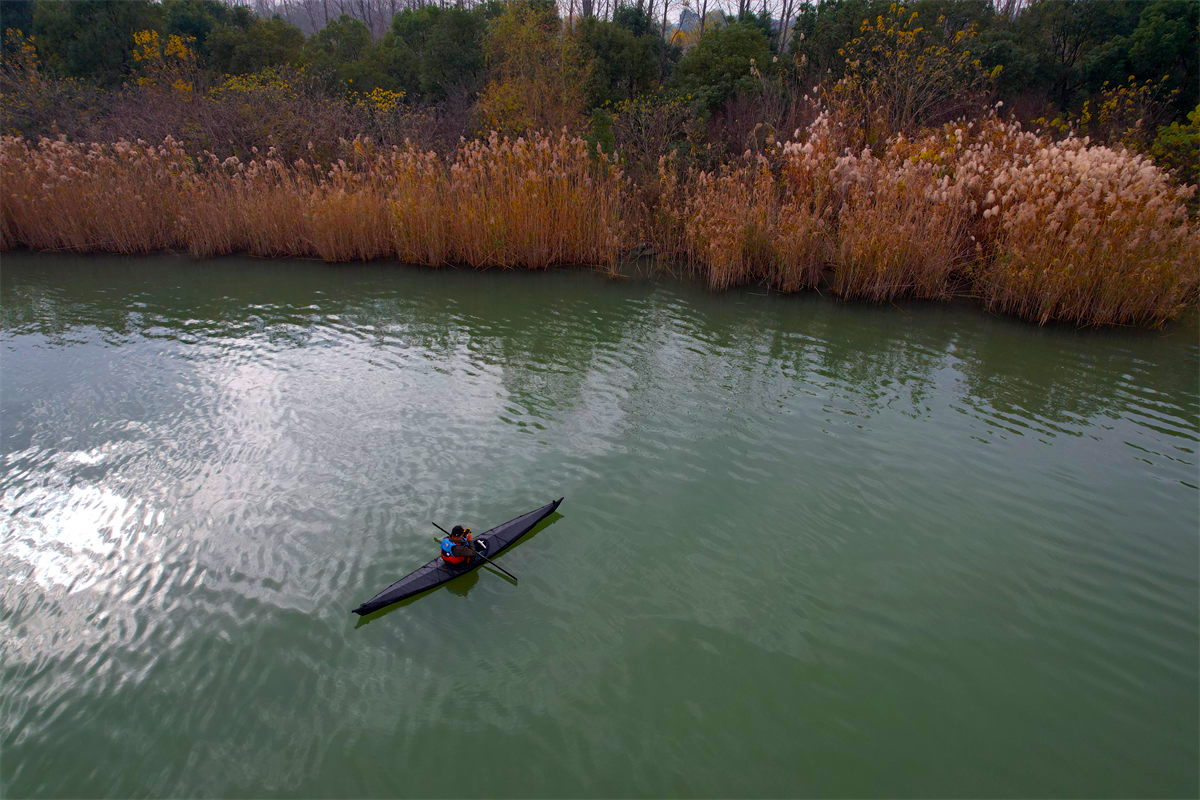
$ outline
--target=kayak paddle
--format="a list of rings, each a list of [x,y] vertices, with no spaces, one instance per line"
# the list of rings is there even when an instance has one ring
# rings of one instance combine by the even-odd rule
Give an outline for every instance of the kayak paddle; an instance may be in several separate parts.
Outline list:
[[[513,579],[514,582],[518,582],[517,577],[498,565],[480,551],[476,550],[475,553],[490,565],[494,567],[501,572]],[[447,531],[435,522],[434,521],[433,525],[440,530],[448,535],[450,535],[448,531]]]

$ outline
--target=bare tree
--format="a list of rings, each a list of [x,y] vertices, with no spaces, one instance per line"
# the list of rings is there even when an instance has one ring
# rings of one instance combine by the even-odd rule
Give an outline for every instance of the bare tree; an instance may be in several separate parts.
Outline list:
[[[792,17],[796,10],[796,0],[782,0],[779,19],[778,50],[780,54],[786,53],[792,31]]]
[[[294,24],[310,35],[318,31],[343,14],[364,22],[376,39],[390,30],[391,19],[400,11],[424,8],[432,3],[445,7],[452,5],[462,8],[473,8],[480,0],[224,0],[228,5],[248,5],[259,17],[268,18],[277,15]],[[681,6],[681,0],[557,0],[561,17],[572,28],[576,19],[596,18],[612,21],[619,8],[630,5],[635,6],[660,29],[660,34],[665,37],[673,15]],[[710,10],[721,10],[730,16],[752,11],[753,0],[695,0],[700,19],[700,34],[704,31]],[[780,7],[780,12],[789,21],[801,0],[761,0],[763,9],[773,16],[774,7]],[[990,0],[997,4],[1012,4],[1019,7],[1026,0]],[[781,31],[786,29],[785,20],[781,19]]]
[[[993,0],[996,7],[997,12],[1005,16],[1011,20],[1015,19],[1031,4],[1032,0]]]

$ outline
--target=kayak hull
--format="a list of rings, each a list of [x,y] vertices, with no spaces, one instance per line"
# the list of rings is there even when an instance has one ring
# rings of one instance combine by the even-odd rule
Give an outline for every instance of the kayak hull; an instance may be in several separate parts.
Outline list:
[[[475,558],[466,565],[459,567],[450,567],[439,557],[408,574],[353,610],[355,614],[366,615],[399,601],[433,588],[471,571],[486,563],[482,558]],[[564,498],[560,498],[542,507],[530,511],[480,534],[474,538],[485,543],[487,558],[493,558],[518,540],[558,508]]]

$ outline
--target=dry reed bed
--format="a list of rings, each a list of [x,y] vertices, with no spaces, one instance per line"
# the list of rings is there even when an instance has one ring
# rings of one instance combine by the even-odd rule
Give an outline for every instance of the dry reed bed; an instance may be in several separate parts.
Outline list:
[[[84,146],[47,138],[32,144],[14,136],[0,139],[0,239],[6,247],[24,245],[34,249],[137,253],[174,248],[202,257],[238,252],[267,257],[318,257],[333,262],[391,257],[417,264],[541,268],[558,264],[615,265],[620,251],[621,203],[626,183],[614,160],[590,153],[586,142],[565,135],[465,143],[450,162],[414,147],[377,148],[363,138],[347,143],[345,157],[328,167],[298,161],[286,165],[270,151],[245,163],[233,157],[220,161],[209,153],[198,164],[171,138],[158,147],[140,142]]]
[[[1195,302],[1200,291],[1200,226],[1189,217],[1186,204],[1196,188],[1173,186],[1165,173],[1139,154],[1094,145],[1074,137],[1053,144],[996,118],[947,126],[915,141],[896,136],[874,152],[848,153],[841,144],[848,139],[828,116],[820,116],[799,140],[713,173],[699,173],[687,191],[678,189],[678,179],[663,173],[664,192],[682,196],[683,251],[715,288],[760,281],[787,291],[827,283],[837,295],[882,301],[902,297],[939,298],[961,293],[978,296],[989,308],[1042,323],[1055,319],[1082,325],[1117,324],[1159,325]]]
[[[238,252],[264,256],[319,257],[331,262],[389,257],[416,264],[540,268],[558,264],[616,265],[622,249],[647,238],[667,257],[683,257],[716,289],[757,281],[788,292],[825,285],[841,296],[876,300],[973,294],[990,308],[1036,321],[1063,320],[1078,324],[1161,324],[1195,301],[1200,290],[1200,234],[1185,205],[1195,187],[1176,187],[1144,157],[1071,138],[1054,144],[994,118],[944,127],[914,141],[896,136],[873,151],[848,152],[846,131],[824,114],[794,140],[711,173],[685,173],[664,157],[652,204],[636,204],[616,160],[590,150],[583,140],[565,135],[466,142],[447,160],[412,146],[379,149],[363,138],[346,143],[344,158],[329,166],[282,162],[271,150],[248,161],[189,158],[177,141],[82,145],[43,139],[35,144],[11,136],[0,140],[0,247],[136,253],[173,248],[201,257]]]

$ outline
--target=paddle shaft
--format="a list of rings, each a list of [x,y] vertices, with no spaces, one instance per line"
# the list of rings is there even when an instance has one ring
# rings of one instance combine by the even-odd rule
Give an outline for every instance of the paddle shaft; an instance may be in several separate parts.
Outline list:
[[[475,554],[482,558],[486,562],[515,581],[519,579],[514,575],[498,565],[485,555],[477,550],[476,549]],[[434,521],[433,525],[444,533],[446,533],[449,537],[449,532],[447,531],[435,522]]]

